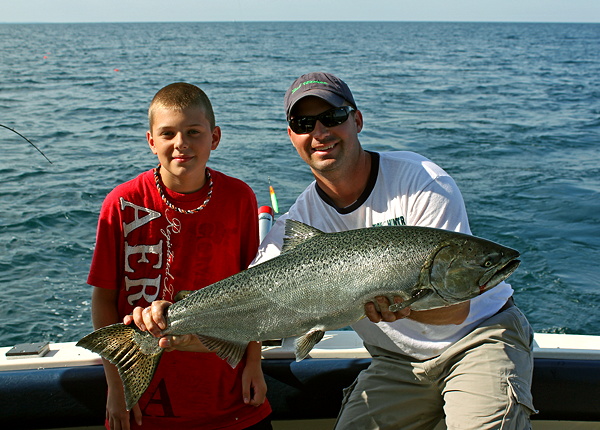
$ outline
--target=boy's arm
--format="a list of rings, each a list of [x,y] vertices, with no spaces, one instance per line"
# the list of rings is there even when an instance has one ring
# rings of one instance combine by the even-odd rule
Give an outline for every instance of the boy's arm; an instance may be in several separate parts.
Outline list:
[[[118,429],[127,430],[130,428],[129,419],[129,414],[126,408],[124,393],[121,379],[115,366],[103,358],[103,364],[108,388],[106,417],[109,423],[111,429]],[[117,309],[117,290],[94,287],[92,295],[92,320],[94,328],[97,329],[112,324],[120,322]],[[136,422],[141,426],[141,414],[138,404],[132,409]]]
[[[257,406],[265,403],[267,388],[262,370],[261,353],[261,342],[250,342],[246,350],[246,364],[242,376],[243,399],[246,404]],[[166,301],[155,301],[148,308],[136,307],[131,315],[127,315],[122,321],[126,324],[135,323],[140,330],[148,331],[157,337],[161,336],[161,330],[166,328],[165,310],[172,304]],[[167,351],[175,350],[201,352],[210,352],[194,334],[179,336],[165,336],[160,339],[159,345]]]
[[[262,342],[249,342],[246,352],[246,364],[242,376],[242,381],[243,397],[244,403],[254,406],[259,406],[265,402],[266,398],[267,387],[262,370],[261,351]]]
[[[131,315],[124,316],[123,323],[128,325],[134,323],[141,331],[148,331],[156,337],[160,337],[159,346],[163,348],[168,352],[174,350],[206,353],[211,351],[202,344],[198,337],[192,334],[173,336],[162,336],[161,332],[167,327],[165,315],[167,309],[172,303],[163,300],[153,301],[151,305],[145,308],[141,307],[135,307]]]
[[[94,329],[98,329],[102,327],[120,322],[116,302],[117,304],[117,290],[113,290],[104,288],[94,287],[92,294],[92,321]]]

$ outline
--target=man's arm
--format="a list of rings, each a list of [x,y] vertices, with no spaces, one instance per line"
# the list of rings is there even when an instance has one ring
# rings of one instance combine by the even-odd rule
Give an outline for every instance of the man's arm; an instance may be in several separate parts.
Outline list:
[[[407,318],[426,324],[437,325],[461,324],[465,321],[469,314],[470,310],[470,301],[465,302],[441,308],[421,311],[415,311],[408,308],[402,309],[394,313],[389,310],[390,303],[387,298],[382,296],[376,298],[379,306],[379,312],[373,303],[366,303],[365,308],[366,316],[373,322],[378,322],[383,321],[388,322],[392,322],[398,319]],[[402,298],[395,296],[395,302],[398,303],[402,302]]]
[[[414,193],[413,200],[409,203],[413,209],[407,220],[409,225],[437,228],[471,234],[463,198],[461,192],[455,182],[447,173],[439,176],[420,192]],[[425,324],[438,325],[460,324],[464,322],[470,313],[470,305],[469,301],[437,309],[418,311],[404,309],[394,313],[389,310],[389,300],[384,297],[377,297],[379,312],[374,304],[370,303],[365,306],[365,312],[368,318],[374,322],[386,321],[391,322],[403,318],[408,318]],[[396,303],[403,300],[399,297],[395,297]],[[432,164],[437,170],[439,168]]]

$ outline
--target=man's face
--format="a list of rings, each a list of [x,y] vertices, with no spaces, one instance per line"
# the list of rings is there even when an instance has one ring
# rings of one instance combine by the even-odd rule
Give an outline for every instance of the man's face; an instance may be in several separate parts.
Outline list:
[[[331,127],[327,127],[317,120],[314,129],[308,134],[297,134],[288,126],[288,135],[301,158],[308,164],[315,175],[325,175],[329,172],[342,168],[355,162],[360,149],[360,144],[358,140],[358,134],[362,128],[362,116],[359,110],[350,114],[344,123]],[[292,117],[318,115],[334,107],[320,98],[310,96],[302,99],[296,103],[292,111]]]

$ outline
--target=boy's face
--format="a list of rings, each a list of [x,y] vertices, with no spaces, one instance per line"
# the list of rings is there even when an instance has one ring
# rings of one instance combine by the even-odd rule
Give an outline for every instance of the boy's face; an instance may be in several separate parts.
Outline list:
[[[221,131],[219,127],[212,128],[204,113],[204,110],[198,107],[190,107],[182,110],[160,107],[156,107],[153,112],[153,120],[152,129],[147,132],[147,141],[153,153],[157,155],[161,166],[160,174],[163,182],[169,189],[182,193],[189,193],[199,190],[205,183],[205,169],[211,151],[217,148],[221,135]]]

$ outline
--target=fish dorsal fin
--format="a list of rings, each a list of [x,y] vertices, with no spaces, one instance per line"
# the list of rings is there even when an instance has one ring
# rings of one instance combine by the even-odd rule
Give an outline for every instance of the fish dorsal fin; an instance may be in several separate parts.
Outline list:
[[[324,233],[316,228],[295,220],[287,219],[285,226],[285,234],[284,243],[282,249],[282,253],[290,250],[303,243],[311,238]]]
[[[325,333],[324,331],[318,329],[314,329],[297,338],[295,342],[295,349],[296,361],[298,362],[302,360],[309,354],[312,349],[323,337]]]
[[[218,355],[221,359],[226,360],[231,367],[235,368],[242,359],[245,353],[248,344],[244,342],[232,342],[208,336],[198,335],[198,337],[204,346]]]

